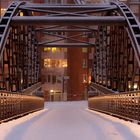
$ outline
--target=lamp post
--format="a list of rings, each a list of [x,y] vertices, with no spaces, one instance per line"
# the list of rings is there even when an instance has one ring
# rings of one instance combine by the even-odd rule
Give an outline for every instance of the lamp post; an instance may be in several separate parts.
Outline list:
[[[62,79],[62,100],[64,100],[64,96],[65,88],[65,81],[69,79],[69,76],[63,76]]]
[[[52,95],[54,94],[54,90],[52,88],[50,91],[50,101],[52,101]]]

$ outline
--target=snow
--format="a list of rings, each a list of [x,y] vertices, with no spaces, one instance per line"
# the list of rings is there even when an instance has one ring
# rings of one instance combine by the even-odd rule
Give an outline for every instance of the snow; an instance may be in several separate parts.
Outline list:
[[[114,117],[93,111],[88,109],[86,101],[81,101],[77,102],[49,102],[45,104],[45,109],[28,115],[21,118],[4,123],[0,124],[0,140],[140,140],[140,125],[122,120]]]

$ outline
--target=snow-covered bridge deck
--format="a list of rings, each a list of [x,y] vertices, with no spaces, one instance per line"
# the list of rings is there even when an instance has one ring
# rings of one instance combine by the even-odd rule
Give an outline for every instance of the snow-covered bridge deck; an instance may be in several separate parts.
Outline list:
[[[18,119],[6,123],[0,124],[0,140],[140,140],[140,125],[139,125],[112,117],[104,114],[88,110],[87,104],[88,103],[84,101],[80,101],[78,102],[58,102],[46,103],[46,108],[42,111],[37,112]]]

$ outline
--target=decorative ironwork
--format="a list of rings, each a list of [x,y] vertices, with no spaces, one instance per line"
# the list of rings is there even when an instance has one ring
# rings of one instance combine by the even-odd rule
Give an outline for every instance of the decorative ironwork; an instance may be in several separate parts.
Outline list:
[[[12,119],[16,117],[20,117],[29,113],[39,110],[43,109],[44,105],[44,101],[43,98],[36,97],[34,96],[20,95],[19,93],[17,94],[9,92],[10,93],[5,92],[1,92],[0,95],[0,123],[4,121],[6,121]]]
[[[139,116],[140,108],[140,95],[139,91],[137,92],[131,92],[120,94],[114,94],[105,96],[101,96],[91,97],[88,99],[89,108],[94,110],[98,111],[115,116],[121,118],[126,119],[124,120],[129,120],[140,123],[140,114]]]

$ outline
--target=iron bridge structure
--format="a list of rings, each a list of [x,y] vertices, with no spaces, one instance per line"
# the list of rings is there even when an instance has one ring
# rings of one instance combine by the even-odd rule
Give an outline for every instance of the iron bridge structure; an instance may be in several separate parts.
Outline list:
[[[40,50],[41,46],[70,47],[72,46],[77,47],[94,47],[95,51],[94,55],[93,79],[90,85],[90,93],[88,100],[89,104],[89,108],[106,113],[127,119],[140,121],[140,91],[139,93],[140,85],[140,24],[128,6],[121,2],[117,1],[113,1],[107,4],[84,4],[80,3],[72,4],[36,4],[24,2],[15,2],[11,3],[0,20],[0,96],[0,121],[2,121],[37,110],[42,109],[44,105],[44,100],[41,98],[33,96],[29,96],[38,91],[41,87],[40,74]],[[58,39],[50,40],[42,40],[40,36],[49,36],[58,37]],[[87,36],[86,41],[78,38],[84,34]],[[60,43],[63,39],[65,43]]]

